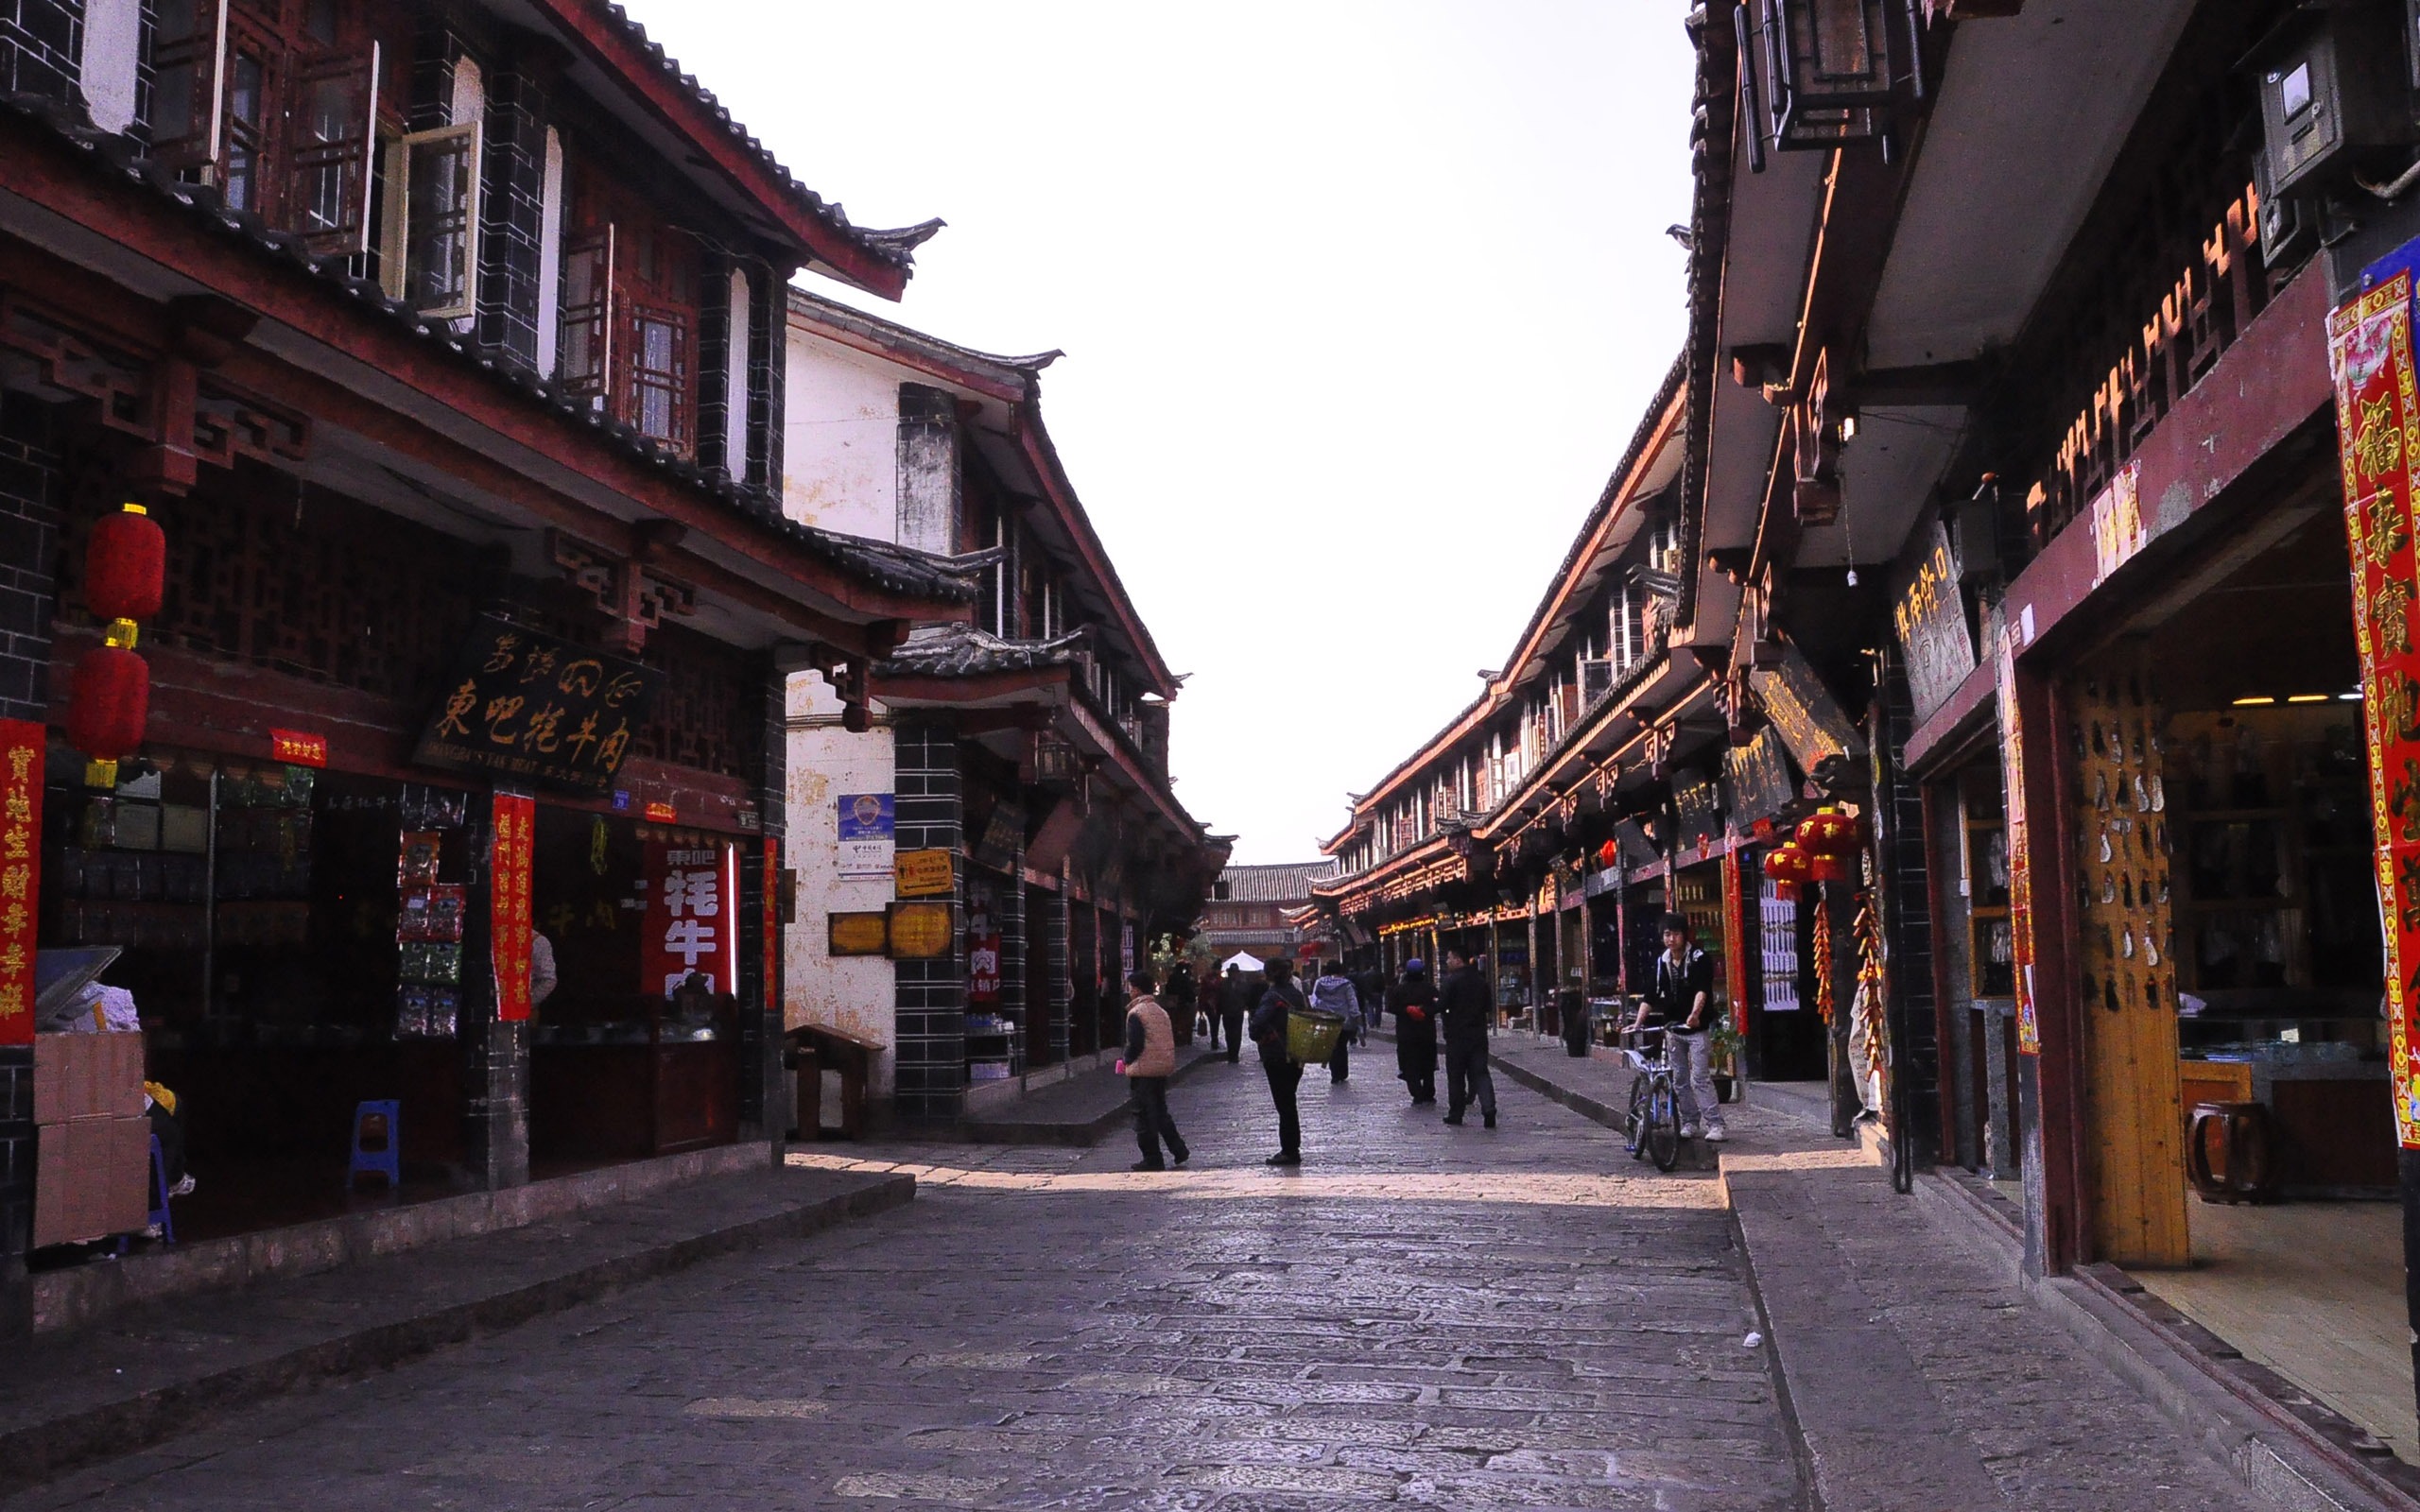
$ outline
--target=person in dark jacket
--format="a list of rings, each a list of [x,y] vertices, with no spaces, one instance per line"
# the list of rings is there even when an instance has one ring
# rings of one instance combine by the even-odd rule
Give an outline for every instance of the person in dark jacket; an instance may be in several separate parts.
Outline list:
[[[1265,969],[1268,985],[1251,1017],[1251,1034],[1257,1047],[1278,1117],[1281,1149],[1265,1163],[1290,1167],[1301,1163],[1301,1139],[1297,1094],[1305,1067],[1290,1057],[1288,1045],[1288,1022],[1290,1011],[1308,1006],[1300,988],[1292,981],[1292,963],[1282,958],[1270,961]]]
[[[1488,1128],[1496,1127],[1496,1101],[1488,1064],[1488,1024],[1494,1005],[1485,978],[1460,951],[1446,951],[1447,974],[1442,988],[1440,1005],[1443,1024],[1449,1108],[1443,1122],[1452,1125],[1461,1125],[1465,1108],[1476,1100]]]
[[[1233,1064],[1239,1060],[1247,1013],[1257,998],[1238,966],[1229,965],[1226,970],[1221,1004],[1221,1011],[1227,1040],[1227,1059]]]
[[[1156,985],[1148,970],[1138,969],[1126,978],[1130,998],[1126,1011],[1123,1057],[1116,1068],[1128,1077],[1141,1160],[1132,1169],[1139,1171],[1166,1170],[1161,1147],[1164,1141],[1175,1165],[1183,1166],[1190,1154],[1167,1109],[1167,1085],[1176,1068],[1174,1028],[1156,996]]]
[[[1179,1043],[1189,1043],[1193,1037],[1195,987],[1193,968],[1189,962],[1180,958],[1170,970],[1163,990],[1157,994],[1157,999],[1168,1016]]]
[[[1214,1051],[1219,1043],[1219,1031],[1225,1021],[1222,982],[1214,967],[1201,973],[1193,1005],[1195,1010],[1209,1022],[1209,1044]]]
[[[1386,1009],[1396,1017],[1398,1077],[1405,1083],[1414,1105],[1434,1105],[1438,1053],[1438,994],[1429,980],[1425,962],[1416,958],[1406,963],[1402,980],[1386,994]]]
[[[1314,1007],[1340,1015],[1346,1022],[1328,1064],[1332,1084],[1344,1084],[1349,1078],[1349,1045],[1360,1027],[1361,1014],[1359,998],[1353,982],[1343,973],[1340,965],[1322,966],[1309,991],[1309,1001]]]

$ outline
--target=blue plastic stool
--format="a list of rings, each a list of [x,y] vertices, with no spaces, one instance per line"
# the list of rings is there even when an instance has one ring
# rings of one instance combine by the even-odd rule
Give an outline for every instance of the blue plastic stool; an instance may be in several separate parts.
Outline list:
[[[149,1136],[149,1150],[151,1183],[153,1197],[148,1221],[159,1228],[161,1241],[164,1244],[175,1244],[175,1238],[170,1210],[170,1195],[165,1177],[163,1152],[157,1133]]]
[[[358,1103],[354,1125],[350,1160],[346,1179],[346,1192],[352,1194],[357,1176],[368,1172],[385,1176],[389,1192],[401,1189],[400,1158],[399,1100],[376,1100]],[[378,1142],[373,1148],[365,1146],[365,1132],[373,1135]]]

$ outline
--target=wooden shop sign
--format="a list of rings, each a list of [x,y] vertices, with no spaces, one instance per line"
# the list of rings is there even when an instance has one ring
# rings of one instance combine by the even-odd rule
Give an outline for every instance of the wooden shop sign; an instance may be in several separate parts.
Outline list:
[[[950,954],[955,945],[955,924],[953,904],[943,902],[900,902],[889,905],[890,955],[895,960],[919,960],[943,958]]]
[[[420,765],[488,774],[498,779],[602,798],[614,792],[614,781],[648,714],[662,681],[660,673],[637,663],[596,653],[493,616],[481,616],[434,717],[420,738],[413,760]]]
[[[1920,724],[1946,703],[1979,664],[1960,586],[1960,570],[1945,526],[1937,519],[1930,527],[1923,551],[1894,596],[1893,626],[1904,655],[1915,719]]]
[[[828,954],[835,958],[885,955],[890,949],[889,918],[886,912],[831,913],[828,917]]]
[[[1839,779],[1844,766],[1862,762],[1865,752],[1861,735],[1795,645],[1786,645],[1780,665],[1751,669],[1750,681],[1760,704],[1800,767],[1825,785]]]
[[[1731,821],[1735,826],[1756,827],[1785,810],[1799,795],[1783,742],[1771,725],[1759,729],[1746,745],[1730,747],[1725,756],[1725,778],[1730,791]]]

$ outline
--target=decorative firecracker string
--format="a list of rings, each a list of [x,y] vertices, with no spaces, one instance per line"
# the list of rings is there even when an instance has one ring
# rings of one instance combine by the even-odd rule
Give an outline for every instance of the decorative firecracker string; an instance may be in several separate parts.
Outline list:
[[[1835,1009],[1832,981],[1833,950],[1829,909],[1819,904],[1813,919],[1813,964],[1816,988],[1815,1001],[1820,1020],[1827,1026],[1831,1023]]]

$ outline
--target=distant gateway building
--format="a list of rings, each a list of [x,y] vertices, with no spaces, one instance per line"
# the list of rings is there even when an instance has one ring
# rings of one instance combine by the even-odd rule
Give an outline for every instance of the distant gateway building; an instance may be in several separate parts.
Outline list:
[[[1337,863],[1331,859],[1314,862],[1227,867],[1215,885],[1212,900],[1202,914],[1201,936],[1222,957],[1242,950],[1263,957],[1277,954],[1302,959],[1322,954],[1326,931],[1313,919],[1307,931],[1293,920],[1312,902],[1311,886],[1336,875]]]

